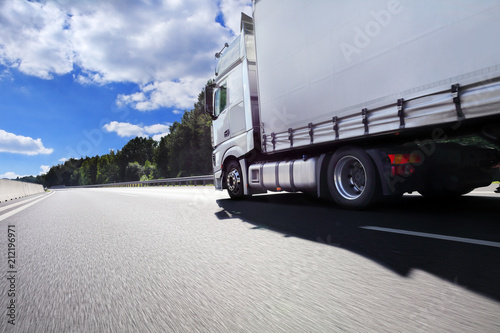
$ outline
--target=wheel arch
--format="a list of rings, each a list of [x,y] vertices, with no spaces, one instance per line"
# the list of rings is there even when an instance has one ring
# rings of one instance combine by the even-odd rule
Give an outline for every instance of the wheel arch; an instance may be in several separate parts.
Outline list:
[[[229,156],[225,156],[222,162],[222,187],[223,189],[227,189],[226,178],[227,172],[227,168],[230,163],[230,162],[234,161],[238,163],[239,163],[239,159],[236,156],[232,155],[227,155]]]
[[[317,191],[318,198],[328,200],[330,196],[328,185],[328,182],[326,181],[327,177],[328,165],[334,153],[334,151],[321,155],[322,159],[318,166],[317,179],[318,188]]]
[[[239,146],[232,146],[226,150],[223,155],[222,162],[222,188],[227,189],[226,179],[227,171],[227,166],[231,161],[235,161],[239,163],[243,176],[244,191],[246,195],[248,190],[247,187],[247,165],[245,159],[241,158],[247,153]]]

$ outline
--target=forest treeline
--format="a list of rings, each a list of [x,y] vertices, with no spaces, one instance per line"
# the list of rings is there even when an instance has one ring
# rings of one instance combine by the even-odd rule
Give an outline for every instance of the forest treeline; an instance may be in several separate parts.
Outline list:
[[[210,116],[203,112],[203,93],[201,93],[192,111],[185,111],[180,122],[174,122],[170,129],[170,133],[158,142],[151,138],[137,137],[131,140],[120,150],[105,155],[76,159],[72,158],[62,164],[51,167],[45,175],[25,177],[19,180],[40,183],[47,187],[62,185],[69,186],[104,184],[117,182],[145,180],[210,174],[212,170],[211,161],[211,136],[210,132],[211,120]]]

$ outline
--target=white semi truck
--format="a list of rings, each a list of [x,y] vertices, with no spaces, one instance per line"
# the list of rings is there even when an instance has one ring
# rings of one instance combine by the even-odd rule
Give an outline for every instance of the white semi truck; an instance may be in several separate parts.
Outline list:
[[[216,189],[226,189],[232,198],[238,199],[248,195],[270,191],[302,191],[331,199],[343,207],[361,209],[386,197],[396,197],[408,192],[417,191],[428,196],[457,196],[500,179],[500,1],[412,0],[356,0],[342,1],[320,0],[253,0],[253,17],[242,14],[240,35],[217,54],[216,77],[205,88],[205,108],[212,118],[213,167]]]

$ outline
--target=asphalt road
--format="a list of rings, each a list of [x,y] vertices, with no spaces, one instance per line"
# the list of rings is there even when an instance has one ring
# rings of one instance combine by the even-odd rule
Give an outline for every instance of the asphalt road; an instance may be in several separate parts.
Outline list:
[[[5,278],[0,279],[0,331],[13,332],[500,332],[500,194],[480,190],[454,201],[442,202],[406,195],[401,202],[389,203],[365,212],[348,211],[303,195],[286,193],[258,196],[239,202],[231,201],[225,193],[214,191],[213,187],[156,188],[66,189],[3,204],[0,208],[0,272]]]

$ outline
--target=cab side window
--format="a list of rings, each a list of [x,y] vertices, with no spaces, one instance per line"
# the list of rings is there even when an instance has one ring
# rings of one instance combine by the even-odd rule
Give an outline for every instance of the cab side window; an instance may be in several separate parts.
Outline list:
[[[216,90],[215,95],[215,107],[214,114],[216,117],[226,108],[227,104],[227,89],[226,85],[223,85]]]

